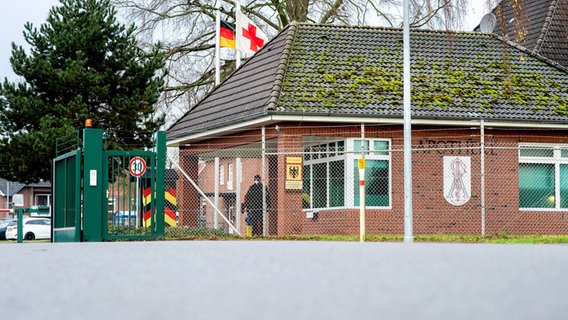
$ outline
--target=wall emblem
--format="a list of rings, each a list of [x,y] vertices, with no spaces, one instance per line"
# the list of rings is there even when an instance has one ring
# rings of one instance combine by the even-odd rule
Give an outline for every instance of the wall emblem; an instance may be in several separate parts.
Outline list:
[[[291,190],[302,190],[302,157],[286,157],[286,189]]]
[[[451,204],[457,206],[462,205],[469,201],[471,193],[471,161],[470,157],[466,157],[444,156],[443,160],[444,164],[444,198]]]

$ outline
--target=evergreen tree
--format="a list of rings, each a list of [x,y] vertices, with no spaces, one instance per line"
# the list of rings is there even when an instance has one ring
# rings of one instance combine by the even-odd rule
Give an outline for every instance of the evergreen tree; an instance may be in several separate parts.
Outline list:
[[[29,54],[21,47],[12,43],[12,56],[10,60],[14,72],[24,80],[11,84],[6,78],[0,86],[0,159],[3,169],[0,174],[4,178],[25,182],[51,179],[51,160],[56,156],[56,139],[73,134],[84,127],[85,119],[92,119],[94,125],[107,130],[107,141],[115,148],[139,147],[149,144],[152,132],[163,124],[164,119],[155,115],[154,108],[162,89],[165,70],[164,56],[159,47],[155,45],[150,54],[145,54],[137,45],[134,25],[127,27],[117,22],[116,11],[109,0],[60,0],[61,5],[52,8],[46,21],[38,30],[30,23],[25,24],[24,37],[31,48]]]

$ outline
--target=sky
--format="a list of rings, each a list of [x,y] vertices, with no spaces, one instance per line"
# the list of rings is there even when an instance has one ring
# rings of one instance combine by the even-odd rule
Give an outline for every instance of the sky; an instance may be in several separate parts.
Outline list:
[[[31,22],[36,28],[45,22],[51,7],[59,4],[59,0],[0,0],[0,79],[3,83],[4,78],[8,78],[9,81],[16,81],[17,77],[12,71],[9,60],[11,56],[11,42],[22,45],[27,51],[28,47],[23,37],[24,23]],[[479,24],[483,15],[487,12],[483,1],[477,0],[472,0],[471,13],[463,30],[470,31]]]
[[[20,0],[16,1],[10,0],[0,0],[0,78],[2,82],[6,77],[12,81],[16,80],[16,76],[12,71],[9,60],[11,56],[11,43],[14,42],[27,48],[26,43],[23,37],[24,24],[27,22],[32,22],[34,26],[38,27],[45,22],[49,13],[49,9],[60,2],[56,0]]]

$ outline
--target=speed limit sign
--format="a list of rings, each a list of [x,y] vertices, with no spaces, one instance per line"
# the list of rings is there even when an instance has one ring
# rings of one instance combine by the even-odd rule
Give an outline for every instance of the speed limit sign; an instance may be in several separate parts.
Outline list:
[[[130,160],[129,169],[131,175],[135,177],[139,177],[143,175],[145,173],[146,169],[146,163],[144,159],[138,156],[136,156]]]

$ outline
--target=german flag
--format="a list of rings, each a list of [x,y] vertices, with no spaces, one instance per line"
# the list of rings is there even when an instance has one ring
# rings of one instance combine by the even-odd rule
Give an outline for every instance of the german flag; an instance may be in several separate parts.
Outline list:
[[[223,47],[232,48],[236,48],[235,37],[235,30],[228,24],[221,20],[220,23],[220,46]]]

